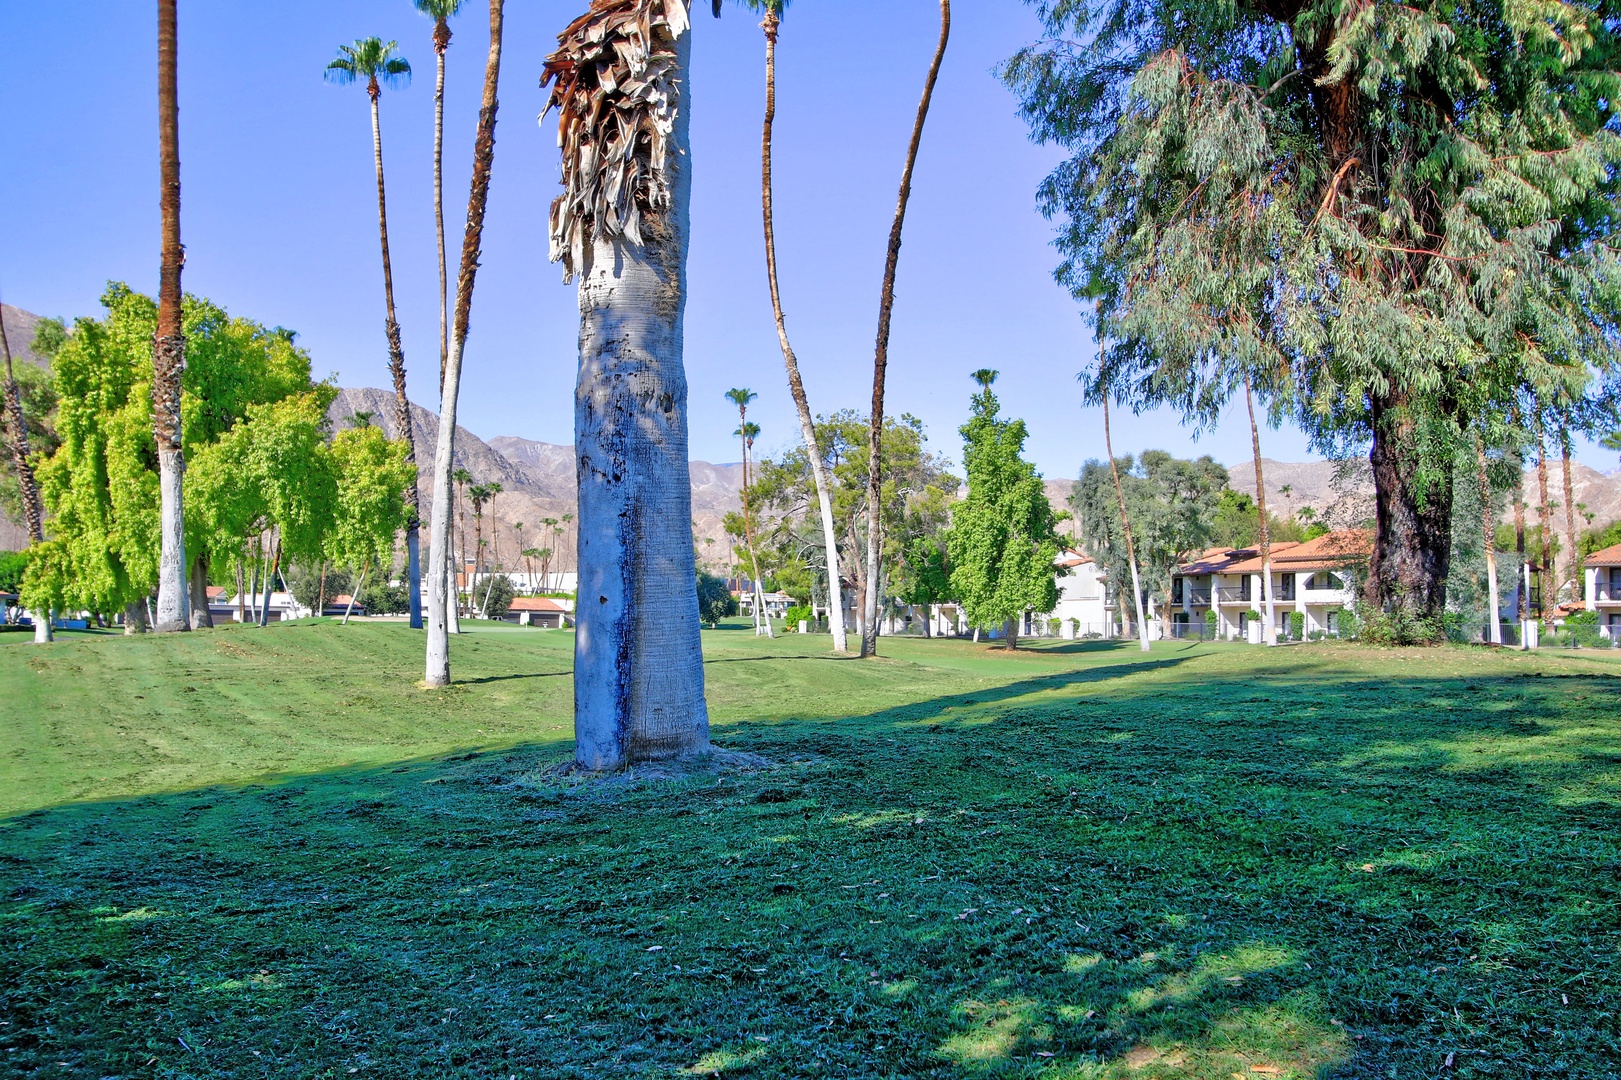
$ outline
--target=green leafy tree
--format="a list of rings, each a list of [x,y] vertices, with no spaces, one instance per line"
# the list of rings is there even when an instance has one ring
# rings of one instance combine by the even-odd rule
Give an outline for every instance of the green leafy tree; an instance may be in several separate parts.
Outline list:
[[[1072,152],[1041,188],[1044,208],[1062,219],[1060,280],[1095,303],[1100,332],[1111,341],[1100,376],[1135,402],[1170,401],[1197,417],[1227,401],[1242,376],[1336,457],[1352,446],[1369,446],[1378,507],[1368,597],[1378,609],[1402,608],[1438,624],[1449,566],[1453,476],[1480,417],[1506,414],[1523,394],[1566,403],[1581,400],[1616,363],[1617,263],[1611,203],[1620,148],[1612,133],[1618,85],[1613,17],[1594,3],[1459,5],[1434,2],[1338,5],[1316,0],[1212,6],[1184,0],[1080,0],[1038,5],[1048,36],[1003,67],[1037,136]]]
[[[965,498],[955,506],[949,535],[950,583],[971,625],[982,628],[1005,623],[1009,648],[1017,648],[1017,625],[1027,611],[1050,612],[1058,601],[1055,564],[1062,542],[1056,532],[1057,518],[1046,496],[1040,473],[1021,457],[1028,432],[1023,420],[1000,418],[998,401],[990,387],[996,373],[985,370],[974,375],[982,390],[972,398],[973,417],[962,428],[967,489]]]
[[[1164,451],[1149,450],[1134,458],[1128,455],[1116,459],[1121,494],[1131,521],[1143,591],[1159,599],[1161,616],[1168,621],[1171,614],[1171,581],[1178,567],[1191,556],[1215,542],[1219,508],[1226,503],[1228,529],[1239,527],[1233,518],[1245,513],[1252,532],[1256,524],[1253,500],[1237,493],[1225,494],[1228,472],[1207,455],[1195,460],[1179,459]],[[1113,477],[1108,463],[1091,461],[1085,464],[1071,500],[1087,550],[1104,568],[1109,582],[1130,582],[1131,576]]]
[[[697,576],[697,589],[700,617],[704,621],[715,627],[721,619],[732,617],[738,613],[738,604],[724,579],[701,572]]]
[[[405,524],[407,512],[404,496],[412,466],[407,459],[403,442],[385,440],[380,429],[368,427],[339,432],[328,447],[336,476],[337,500],[334,519],[324,547],[326,558],[335,565],[366,573],[373,567],[387,569],[392,563],[394,537]]]

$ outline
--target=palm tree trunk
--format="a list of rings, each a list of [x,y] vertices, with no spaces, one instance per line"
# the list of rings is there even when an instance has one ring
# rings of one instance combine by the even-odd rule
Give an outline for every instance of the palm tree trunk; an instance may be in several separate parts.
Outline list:
[[[879,565],[881,557],[881,445],[888,347],[895,284],[904,220],[923,129],[949,38],[951,15],[950,0],[940,0],[941,28],[939,40],[928,74],[913,128],[888,245],[881,296],[874,364],[874,375],[869,440],[868,506],[869,510],[866,584],[864,602],[865,616],[860,656],[876,656],[878,643]]]
[[[370,568],[370,560],[368,559],[364,567],[363,572],[359,581],[352,591],[341,624],[346,626],[354,607],[358,593],[362,591]]]
[[[379,223],[386,307],[385,330],[389,355],[389,367],[395,391],[396,421],[396,438],[404,439],[407,449],[407,461],[412,467],[411,478],[405,491],[407,578],[411,628],[421,628],[423,624],[422,611],[419,528],[420,498],[417,480],[414,429],[406,387],[406,374],[400,328],[396,317],[389,242],[379,108],[380,91],[374,78],[369,87],[379,208]]]
[[[745,434],[742,438],[743,466],[743,480],[742,497],[745,540],[751,565],[750,574],[755,599],[753,609],[756,637],[764,630],[767,637],[774,638],[768,615],[765,611],[765,600],[753,534],[749,492],[751,478],[749,438]]]
[[[1581,571],[1577,532],[1572,472],[1572,442],[1568,425],[1562,423],[1559,432],[1562,456],[1562,474],[1568,551],[1566,567],[1567,579],[1572,587],[1572,600],[1580,599],[1582,592]]]
[[[1245,394],[1252,437],[1253,458],[1256,477],[1260,543],[1263,568],[1262,595],[1266,619],[1265,642],[1267,646],[1276,646],[1275,592],[1271,579],[1271,547],[1261,451],[1250,380],[1246,374],[1244,381]]]
[[[1499,583],[1495,547],[1495,531],[1492,496],[1483,444],[1477,434],[1476,441],[1477,477],[1482,507],[1482,518],[1487,578],[1488,606],[1489,610],[1488,641],[1494,645],[1502,645]]]
[[[19,387],[14,377],[13,362],[3,325],[0,321],[0,355],[4,362],[5,415],[0,418],[0,434],[8,427],[12,430],[8,441],[19,485],[25,522],[31,542],[37,544],[43,542],[43,506],[36,478],[29,459],[30,452]],[[51,618],[40,619],[35,617],[35,643],[50,643],[54,637]]]
[[[1145,652],[1151,650],[1143,602],[1139,571],[1130,524],[1123,493],[1123,487],[1115,457],[1112,451],[1112,437],[1108,397],[1106,392],[1103,398],[1103,412],[1106,446],[1125,540],[1132,579],[1134,607],[1141,650]]]
[[[454,459],[454,443],[460,380],[493,163],[495,127],[498,109],[498,88],[504,29],[504,0],[490,0],[490,45],[475,144],[473,170],[458,281],[454,331],[442,381],[439,430],[435,457],[433,518],[430,529],[430,565],[436,569],[430,584],[430,621],[426,654],[426,684],[431,687],[447,686],[450,682],[448,609],[455,602],[455,578],[449,557]]]
[[[209,561],[206,555],[200,555],[193,559],[189,576],[189,589],[190,625],[191,629],[201,629],[214,627],[207,594],[208,584]]]
[[[847,652],[848,644],[844,621],[836,537],[837,533],[826,467],[818,448],[813,418],[795,354],[789,342],[779,290],[774,231],[772,164],[773,129],[775,113],[775,56],[779,19],[774,9],[768,8],[762,25],[766,38],[766,104],[762,135],[762,202],[769,287],[777,331],[800,424],[802,438],[810,461],[827,554],[829,586],[830,625],[835,652]]]
[[[182,444],[181,397],[185,347],[182,318],[181,274],[184,257],[180,231],[180,168],[178,138],[177,55],[177,0],[159,0],[158,12],[161,257],[158,317],[153,349],[153,425],[159,460],[161,519],[158,599],[154,630],[160,633],[190,630],[187,564],[184,547],[183,480],[185,466]]]
[[[638,241],[593,229],[580,261],[580,364],[574,415],[578,461],[579,579],[575,671],[576,760],[584,769],[615,769],[628,763],[705,752],[709,747],[692,532],[683,333],[691,197],[689,110],[690,27],[682,27],[673,40],[674,67],[666,82],[675,109],[664,166],[669,183],[669,204]]]
[[[1551,626],[1554,604],[1557,599],[1553,560],[1553,524],[1551,518],[1551,504],[1549,495],[1546,440],[1539,419],[1538,428],[1538,466],[1539,502],[1538,511],[1541,528],[1540,546],[1542,594],[1542,607],[1543,621]]]

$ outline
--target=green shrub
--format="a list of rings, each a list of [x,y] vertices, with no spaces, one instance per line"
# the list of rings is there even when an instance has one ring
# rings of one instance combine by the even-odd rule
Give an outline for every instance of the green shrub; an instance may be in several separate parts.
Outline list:
[[[1337,609],[1329,614],[1333,618],[1337,628],[1336,633],[1340,639],[1358,639],[1360,631],[1360,622],[1354,610],[1350,609]]]
[[[368,576],[367,582],[357,597],[357,603],[368,615],[391,614],[403,614],[409,611],[409,595],[405,585],[391,585],[382,575]]]
[[[1219,621],[1218,613],[1212,609],[1204,612],[1205,629],[1207,637],[1213,638],[1218,634]]]
[[[1305,634],[1305,614],[1300,612],[1290,612],[1288,622],[1290,639],[1294,641],[1304,640]]]
[[[1600,629],[1598,613],[1585,611],[1566,617],[1557,635],[1557,643],[1579,647],[1598,648],[1607,647],[1611,644],[1603,635]]]
[[[21,552],[0,552],[0,592],[16,593],[20,590],[23,577],[31,557],[27,551]]]
[[[720,620],[738,614],[738,605],[736,599],[732,596],[726,581],[720,578],[700,572],[697,578],[697,593],[701,620],[715,626]]]
[[[492,575],[488,580],[480,582],[478,588],[479,595],[477,599],[482,608],[484,616],[489,619],[500,619],[507,613],[516,594],[516,590],[509,576],[503,573]]]
[[[1387,611],[1374,611],[1360,618],[1359,640],[1371,644],[1390,647],[1401,647],[1437,644],[1447,639],[1447,628],[1443,618],[1420,615],[1402,607],[1395,607]]]
[[[797,631],[800,621],[810,622],[814,621],[813,608],[809,605],[797,605],[787,609],[783,616],[786,627],[789,631]]]

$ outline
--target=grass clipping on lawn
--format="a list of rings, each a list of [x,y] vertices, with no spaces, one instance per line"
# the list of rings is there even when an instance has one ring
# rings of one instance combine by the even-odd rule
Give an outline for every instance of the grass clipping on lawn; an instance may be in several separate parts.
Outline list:
[[[761,641],[742,631],[704,635],[716,739],[774,765],[633,772],[585,785],[567,776],[570,636],[522,629],[477,631],[458,641],[459,686],[440,696],[411,688],[421,640],[400,627],[291,626],[0,649],[0,765],[0,1072],[47,1076],[816,1076],[1178,1078],[1617,1075],[1620,662],[1606,653],[1517,654],[1455,648],[1386,653],[1329,643],[1277,650],[1161,642],[1150,655],[1090,642],[1009,654],[956,642],[894,641],[883,664],[827,658],[820,639]]]

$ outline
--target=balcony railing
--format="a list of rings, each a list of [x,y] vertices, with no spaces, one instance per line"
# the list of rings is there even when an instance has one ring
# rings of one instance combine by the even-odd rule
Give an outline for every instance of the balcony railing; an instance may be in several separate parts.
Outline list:
[[[1596,585],[1595,598],[1596,602],[1621,602],[1621,581],[1599,581]]]
[[[1175,598],[1177,603],[1185,602],[1189,605],[1209,605],[1213,591],[1209,587],[1199,588],[1190,588],[1181,589],[1181,595]]]
[[[1224,587],[1216,590],[1217,599],[1219,603],[1235,603],[1239,602],[1248,603],[1251,598],[1251,590],[1246,586],[1244,587]]]

